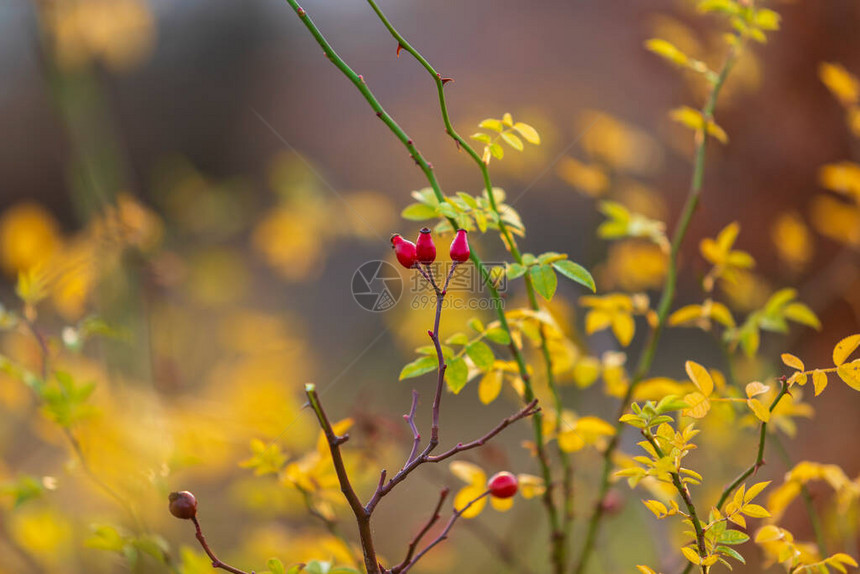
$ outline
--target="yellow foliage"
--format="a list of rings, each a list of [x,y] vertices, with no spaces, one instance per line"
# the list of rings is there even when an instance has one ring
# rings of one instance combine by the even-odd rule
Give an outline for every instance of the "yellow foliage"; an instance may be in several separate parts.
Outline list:
[[[558,174],[560,178],[573,187],[592,197],[599,197],[603,195],[608,191],[609,185],[609,177],[605,169],[597,164],[589,165],[570,157],[564,157],[558,164],[556,168]]]
[[[60,247],[62,242],[58,224],[52,215],[40,205],[30,202],[24,202],[12,206],[4,211],[0,217],[0,265],[5,273],[14,276],[19,273],[47,263]]]

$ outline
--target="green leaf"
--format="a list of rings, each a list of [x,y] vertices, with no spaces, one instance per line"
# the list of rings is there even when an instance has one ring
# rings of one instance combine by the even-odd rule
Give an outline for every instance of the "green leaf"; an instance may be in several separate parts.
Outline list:
[[[267,567],[272,574],[286,574],[286,569],[282,561],[276,558],[270,558],[267,562]]]
[[[719,535],[718,542],[721,544],[726,544],[730,545],[741,544],[748,541],[750,537],[746,533],[736,530],[727,530]]]
[[[524,275],[527,271],[526,267],[517,263],[508,263],[507,266],[507,277],[509,280],[516,279]]]
[[[495,358],[493,351],[487,344],[481,341],[474,341],[466,347],[466,353],[472,360],[476,367],[482,371],[486,371],[492,368]]]
[[[592,290],[592,292],[596,292],[596,287],[592,276],[589,271],[582,266],[572,261],[566,259],[553,262],[552,265],[557,271],[566,277]]]
[[[494,143],[489,146],[489,150],[492,155],[498,159],[502,159],[504,156],[504,149],[498,143]]]
[[[401,213],[401,217],[408,220],[422,221],[423,220],[433,219],[437,217],[436,209],[432,206],[420,203],[416,203],[408,205]]]
[[[417,377],[426,373],[434,371],[438,368],[438,362],[436,357],[428,356],[423,356],[404,366],[400,374],[399,379],[400,380]]]
[[[794,302],[787,305],[784,310],[785,317],[795,322],[809,326],[817,330],[821,330],[821,324],[815,313],[805,304],[798,302]]]
[[[510,336],[507,331],[500,327],[494,327],[487,330],[484,334],[487,339],[495,343],[502,345],[506,345],[510,344],[511,340]]]
[[[489,134],[478,132],[479,133],[471,134],[470,138],[483,143],[490,143],[492,138]]]
[[[448,387],[454,394],[458,394],[466,384],[468,379],[468,368],[463,358],[455,358],[448,362],[448,365],[446,371],[446,378]]]
[[[557,285],[557,277],[551,265],[534,265],[529,270],[529,275],[536,291],[547,301],[551,300],[555,292]]]
[[[744,564],[746,563],[744,558],[737,551],[730,547],[721,545],[716,548],[717,552],[731,557],[740,562]]]
[[[486,329],[483,324],[478,318],[474,317],[468,320],[468,326],[476,332],[481,333]]]
[[[458,332],[451,335],[445,342],[450,345],[464,345],[468,344],[469,340],[466,334]]]

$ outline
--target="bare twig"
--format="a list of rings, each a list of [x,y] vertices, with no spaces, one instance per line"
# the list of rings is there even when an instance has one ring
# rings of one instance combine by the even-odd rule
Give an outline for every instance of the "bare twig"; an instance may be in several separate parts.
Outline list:
[[[442,531],[439,535],[422,550],[408,563],[398,573],[403,574],[410,569],[425,555],[433,548],[440,543],[446,540],[451,529],[459,518],[475,503],[489,495],[489,490],[471,501],[461,509],[455,511]]]
[[[397,574],[403,570],[410,563],[421,540],[432,527],[437,522],[441,516],[441,508],[450,492],[446,486],[440,493],[439,499],[433,513],[423,527],[410,542],[406,555],[402,562],[391,569],[391,574]]]
[[[306,387],[306,395],[328,442],[330,453],[340,485],[341,490],[354,514],[358,526],[364,557],[365,566],[369,574],[380,574],[380,569],[375,550],[370,525],[370,512],[365,510],[358,497],[350,481],[339,446],[348,440],[348,435],[337,436],[320,402],[314,385],[310,384]]]
[[[200,524],[196,516],[191,518],[196,528],[196,537],[202,547],[212,562],[212,567],[218,569],[222,569],[235,574],[248,574],[247,572],[226,564],[219,560],[209,546],[202,531]]]

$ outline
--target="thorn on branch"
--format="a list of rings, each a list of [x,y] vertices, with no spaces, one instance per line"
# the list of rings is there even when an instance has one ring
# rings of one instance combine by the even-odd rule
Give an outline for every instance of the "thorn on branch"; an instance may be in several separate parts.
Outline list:
[[[396,57],[398,58],[400,57],[400,53],[403,48],[402,44],[398,43],[396,51]]]

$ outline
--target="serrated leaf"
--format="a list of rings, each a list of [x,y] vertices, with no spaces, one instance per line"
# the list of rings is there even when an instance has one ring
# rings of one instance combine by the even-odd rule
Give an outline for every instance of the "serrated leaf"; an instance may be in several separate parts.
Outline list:
[[[596,292],[596,288],[594,280],[592,276],[588,270],[582,266],[567,259],[552,262],[552,267],[561,274],[569,279],[589,288],[592,292]]]
[[[436,209],[432,206],[420,203],[416,203],[408,206],[401,212],[401,217],[408,220],[422,221],[423,220],[433,219],[437,217]]]
[[[437,369],[438,367],[438,362],[436,357],[428,356],[423,356],[409,363],[403,367],[399,376],[399,380],[417,377]]]
[[[529,270],[529,276],[535,289],[545,300],[550,301],[555,293],[557,286],[557,278],[552,266],[543,264],[532,266]]]
[[[493,351],[487,344],[481,341],[475,341],[466,346],[466,353],[479,370],[486,371],[492,368],[495,358]]]
[[[449,361],[446,371],[446,378],[448,387],[454,394],[458,394],[466,384],[468,380],[468,368],[465,362],[462,358],[457,358]]]
[[[685,369],[690,379],[705,397],[710,396],[713,391],[714,385],[713,379],[707,369],[703,366],[693,361],[686,361],[685,365]]]
[[[484,334],[486,338],[494,343],[502,345],[506,345],[510,344],[511,340],[509,333],[500,327],[494,327],[487,330]]]

